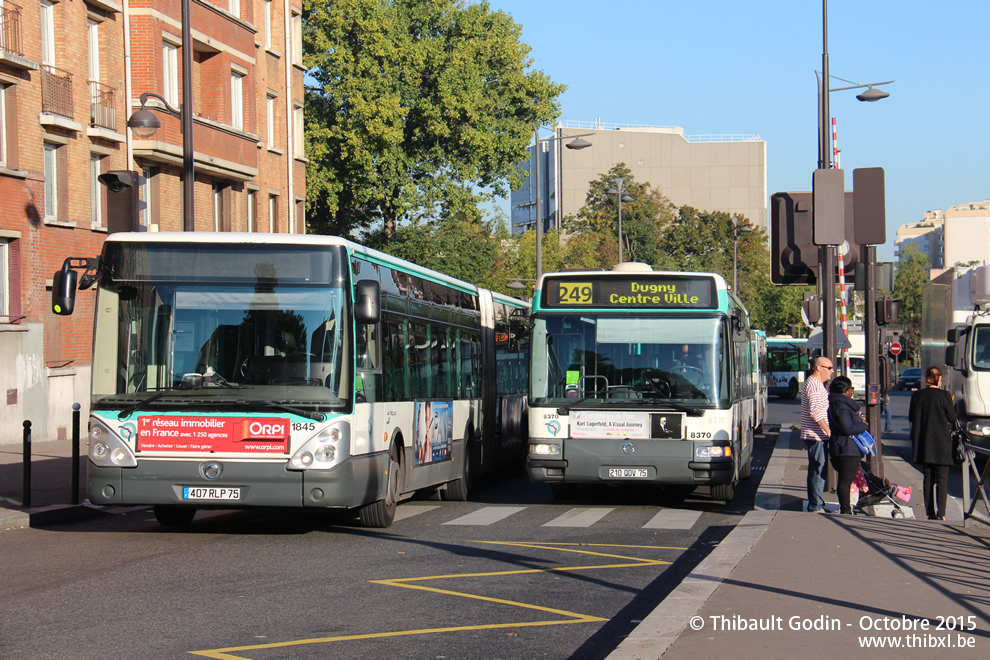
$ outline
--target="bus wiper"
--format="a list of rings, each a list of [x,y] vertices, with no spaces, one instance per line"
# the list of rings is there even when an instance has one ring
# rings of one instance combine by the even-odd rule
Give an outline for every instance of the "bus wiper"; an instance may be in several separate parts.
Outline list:
[[[170,392],[174,391],[177,388],[167,388],[157,392],[151,396],[137,403],[122,410],[118,414],[118,421],[124,420],[137,410],[161,398]]]
[[[607,390],[596,390],[585,396],[565,405],[557,409],[558,414],[564,415],[568,415],[572,407],[580,404],[590,399],[596,398],[602,394],[607,394]]]
[[[311,419],[322,422],[326,420],[326,415],[322,413],[313,411],[309,411],[274,401],[268,400],[238,400],[233,402],[239,405],[258,405],[272,407],[276,408]]]

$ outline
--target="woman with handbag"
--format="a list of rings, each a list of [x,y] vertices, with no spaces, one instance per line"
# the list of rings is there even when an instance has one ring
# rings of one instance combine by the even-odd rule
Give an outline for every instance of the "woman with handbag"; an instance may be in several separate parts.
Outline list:
[[[912,394],[909,410],[909,415],[914,462],[922,465],[924,478],[923,485],[926,513],[929,520],[944,520],[947,497],[948,468],[954,464],[951,428],[957,417],[950,394],[941,389],[942,373],[937,367],[929,367],[925,373],[925,387]]]
[[[840,506],[840,514],[852,515],[850,490],[859,468],[863,453],[853,437],[869,429],[860,411],[860,404],[853,399],[853,387],[850,378],[841,376],[834,378],[829,388],[828,424],[831,431],[828,448],[831,463],[837,474],[836,491]]]

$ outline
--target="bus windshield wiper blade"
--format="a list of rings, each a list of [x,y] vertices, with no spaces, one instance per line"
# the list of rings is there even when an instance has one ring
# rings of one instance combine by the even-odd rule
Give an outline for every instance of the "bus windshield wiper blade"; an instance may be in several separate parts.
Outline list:
[[[238,400],[233,403],[240,405],[259,405],[277,408],[301,416],[321,422],[326,419],[326,414],[314,411],[308,411],[279,402],[268,400]]]
[[[607,390],[596,390],[585,396],[558,408],[557,410],[558,414],[564,415],[568,415],[572,407],[580,404],[590,399],[598,398],[599,395],[603,394],[607,394]]]
[[[167,394],[175,390],[175,388],[169,388],[159,391],[147,398],[122,410],[118,414],[118,420],[121,421],[130,416],[133,412],[161,398]]]

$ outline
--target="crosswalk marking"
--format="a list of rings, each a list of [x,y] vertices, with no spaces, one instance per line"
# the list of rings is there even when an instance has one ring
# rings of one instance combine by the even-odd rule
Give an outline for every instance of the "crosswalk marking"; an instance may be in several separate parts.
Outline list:
[[[447,522],[442,524],[449,525],[483,526],[493,524],[521,511],[525,510],[528,507],[485,507],[479,510]]]
[[[575,508],[562,515],[544,524],[545,527],[589,527],[615,509],[612,508]]]
[[[439,508],[439,505],[407,505],[409,504],[398,507],[393,522],[396,522]]]
[[[701,511],[674,509],[662,509],[643,527],[647,529],[690,529],[701,515]]]

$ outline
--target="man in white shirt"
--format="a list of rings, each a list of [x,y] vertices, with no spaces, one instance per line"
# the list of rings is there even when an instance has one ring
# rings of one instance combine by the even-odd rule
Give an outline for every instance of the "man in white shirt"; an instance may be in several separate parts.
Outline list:
[[[811,359],[801,396],[801,424],[800,437],[806,444],[809,462],[807,479],[808,511],[813,512],[825,511],[823,497],[827,460],[825,445],[830,435],[827,417],[829,401],[825,385],[832,377],[835,369],[830,359],[823,357],[815,357]]]

